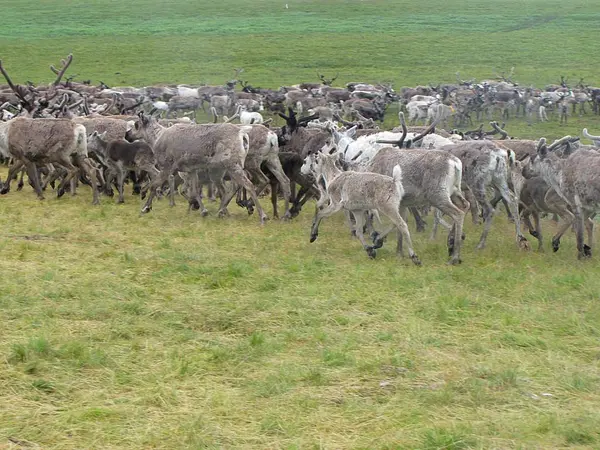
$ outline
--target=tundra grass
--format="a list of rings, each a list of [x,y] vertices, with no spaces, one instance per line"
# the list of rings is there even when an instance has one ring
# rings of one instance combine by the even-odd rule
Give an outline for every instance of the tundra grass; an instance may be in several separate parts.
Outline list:
[[[263,87],[317,80],[316,70],[330,77],[339,72],[338,84],[353,81],[394,82],[396,86],[455,81],[455,72],[460,71],[461,77],[483,79],[515,66],[515,79],[524,84],[544,85],[558,82],[560,75],[568,76],[574,85],[581,76],[590,84],[599,83],[600,62],[593,58],[600,35],[600,3],[586,0],[501,0],[492,2],[485,0],[429,0],[418,2],[407,0],[333,1],[311,0],[226,0],[218,2],[191,0],[173,0],[166,2],[151,0],[122,1],[118,0],[3,0],[2,5],[2,26],[0,30],[0,56],[15,80],[41,82],[53,79],[47,66],[72,51],[76,57],[69,73],[79,75],[79,79],[102,80],[112,85],[144,85],[154,83],[222,83],[233,76],[233,68],[246,68],[242,78]]]
[[[393,240],[385,245],[375,260],[369,260],[357,241],[349,236],[340,216],[325,220],[317,242],[309,244],[310,206],[292,223],[272,221],[263,226],[234,205],[229,218],[216,219],[214,204],[207,219],[188,212],[181,202],[171,210],[165,200],[158,201],[150,214],[139,217],[140,199],[128,194],[124,206],[102,197],[101,206],[91,206],[91,191],[83,186],[77,196],[56,199],[50,191],[41,203],[28,187],[0,198],[0,285],[0,446],[34,446],[65,449],[92,448],[313,448],[342,449],[597,448],[600,444],[600,328],[598,261],[577,262],[573,233],[567,233],[559,253],[519,252],[511,225],[502,213],[496,217],[486,250],[474,251],[480,228],[467,224],[462,266],[448,267],[443,235],[431,243],[425,235],[414,233],[415,248],[425,264],[421,268],[395,257]],[[544,232],[549,238],[556,226],[544,220]]]

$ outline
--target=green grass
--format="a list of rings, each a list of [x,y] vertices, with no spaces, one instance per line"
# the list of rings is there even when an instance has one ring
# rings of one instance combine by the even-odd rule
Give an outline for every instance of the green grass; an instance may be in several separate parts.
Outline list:
[[[230,218],[206,217],[187,213],[181,202],[173,210],[161,199],[149,215],[139,217],[139,200],[128,193],[125,206],[103,197],[99,207],[92,207],[90,190],[81,187],[78,196],[58,199],[51,193],[40,203],[29,187],[0,198],[0,324],[0,447],[17,445],[50,448],[353,448],[357,449],[598,448],[600,444],[598,261],[577,262],[573,234],[566,233],[560,253],[522,253],[515,246],[512,227],[501,213],[495,219],[487,250],[474,251],[480,229],[467,224],[462,267],[448,267],[443,236],[433,242],[414,232],[415,247],[425,266],[418,268],[395,257],[391,241],[371,261],[346,231],[341,216],[324,221],[317,243],[308,244],[312,205],[291,223],[271,222],[260,228],[258,220],[232,205]],[[481,79],[514,66],[517,81],[539,85],[558,81],[560,74],[597,84],[598,62],[591,58],[599,35],[600,5],[578,0],[474,2],[330,1],[274,2],[45,1],[7,0],[2,5],[0,57],[16,81],[50,81],[48,65],[74,51],[73,73],[112,84],[139,85],[164,82],[221,83],[239,66],[252,84],[269,87],[316,79],[316,69],[330,76],[339,71],[339,81],[393,81],[398,86],[454,80],[454,73]],[[550,123],[527,127],[521,119],[508,121],[507,130],[516,137],[555,137],[600,127],[599,120],[590,116],[570,118],[568,127]],[[395,110],[391,110],[385,126],[396,126]],[[556,227],[543,221],[547,239]]]
[[[269,222],[265,227],[233,205],[230,218],[207,217],[187,213],[182,203],[172,210],[163,199],[148,216],[139,217],[139,199],[128,194],[125,206],[103,197],[100,207],[90,206],[90,190],[82,187],[78,196],[38,201],[28,186],[23,192],[10,192],[0,203],[3,227],[0,239],[2,286],[0,309],[3,326],[0,341],[0,445],[10,438],[48,448],[319,448],[442,449],[493,448],[595,448],[600,444],[598,323],[600,319],[598,261],[577,262],[573,234],[568,233],[558,254],[517,251],[510,225],[502,214],[496,218],[487,250],[475,252],[478,230],[468,224],[462,267],[448,267],[443,236],[431,243],[425,235],[414,235],[416,249],[425,264],[420,269],[394,256],[392,241],[381,249],[376,260],[370,260],[345,230],[342,216],[324,221],[318,242],[309,245],[310,207],[293,223]],[[555,228],[544,222],[547,237]]]
[[[72,0],[66,1],[4,0],[2,10],[3,24],[0,34],[1,57],[16,80],[48,81],[53,77],[47,66],[72,51],[76,56],[70,73],[112,84],[139,85],[154,83],[222,83],[233,76],[233,68],[245,67],[243,78],[265,87],[316,80],[316,70],[331,76],[339,72],[338,84],[353,81],[393,81],[396,86],[455,81],[455,72],[460,71],[463,78],[486,78],[515,66],[515,78],[522,83],[541,85],[558,82],[560,75],[568,76],[574,83],[582,76],[590,83],[598,83],[600,64],[593,56],[599,38],[600,4],[583,0],[564,1],[554,0],[447,1],[371,0],[290,0],[227,0],[219,2],[176,0],[166,3],[153,0],[122,1],[118,0]]]

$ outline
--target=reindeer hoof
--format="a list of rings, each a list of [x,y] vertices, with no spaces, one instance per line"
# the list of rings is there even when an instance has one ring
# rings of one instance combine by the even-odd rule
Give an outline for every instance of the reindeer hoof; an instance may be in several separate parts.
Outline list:
[[[310,243],[313,243],[318,238],[318,234],[311,234],[310,239]]]
[[[518,246],[523,250],[529,251],[530,250],[530,246],[529,243],[525,237],[520,237],[519,239]]]
[[[588,258],[592,256],[592,250],[590,246],[586,245],[584,245],[583,252],[584,256]]]
[[[449,260],[447,264],[450,265],[460,265],[462,262],[463,261],[459,258],[451,258],[453,259]]]
[[[205,210],[201,211],[201,216],[204,217],[208,216],[209,215],[209,211],[207,209],[203,209]]]
[[[374,241],[373,246],[374,249],[378,249],[382,247],[384,243],[384,239],[379,237]]]
[[[534,238],[539,238],[539,233],[537,231],[533,230],[529,232],[531,236],[536,237]]]
[[[65,192],[64,188],[59,188],[57,194],[57,198],[58,198],[62,197],[65,193]]]
[[[422,264],[422,263],[416,254],[411,257],[412,262],[417,266],[421,266]]]
[[[145,214],[150,212],[152,209],[152,207],[150,206],[144,206],[141,211],[141,214]]]
[[[0,190],[0,194],[3,195],[7,194],[9,192],[9,188],[7,187],[5,187]]]
[[[376,257],[376,249],[373,247],[369,246],[365,249],[370,259],[375,259]]]
[[[24,183],[19,183],[17,186],[17,191],[21,191],[22,190],[24,185],[22,184]]]
[[[552,243],[553,252],[557,252],[559,250],[560,246],[560,240],[553,240]]]
[[[123,204],[125,203],[124,200],[125,199],[118,199],[117,202],[117,204]]]

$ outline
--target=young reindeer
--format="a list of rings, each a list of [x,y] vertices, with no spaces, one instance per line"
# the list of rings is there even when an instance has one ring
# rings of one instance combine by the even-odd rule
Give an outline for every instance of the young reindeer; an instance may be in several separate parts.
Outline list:
[[[322,219],[330,216],[342,209],[354,216],[356,222],[351,227],[360,241],[370,258],[376,257],[376,249],[382,247],[384,238],[393,230],[397,229],[407,242],[409,255],[415,265],[422,265],[413,248],[412,243],[407,225],[401,216],[399,210],[404,191],[402,185],[402,171],[398,165],[393,168],[392,177],[370,172],[356,172],[350,171],[344,172],[337,167],[336,163],[341,155],[336,152],[337,148],[332,147],[336,154],[326,154],[321,152],[307,156],[305,164],[312,166],[315,174],[321,195],[317,205],[317,209],[311,230],[310,242],[314,242],[318,236],[318,228]],[[366,243],[363,233],[363,227],[365,223],[365,215],[366,211],[376,211],[382,213],[392,221],[393,225],[380,235],[372,246]]]
[[[124,181],[128,171],[144,171],[148,173],[151,182],[160,173],[156,167],[156,159],[151,147],[144,141],[137,140],[133,142],[129,142],[123,139],[107,139],[107,130],[100,134],[95,130],[88,138],[88,151],[93,152],[103,164],[110,169],[110,178],[107,177],[107,185],[109,185],[113,175],[117,176],[117,187],[119,194],[117,202],[124,203]]]

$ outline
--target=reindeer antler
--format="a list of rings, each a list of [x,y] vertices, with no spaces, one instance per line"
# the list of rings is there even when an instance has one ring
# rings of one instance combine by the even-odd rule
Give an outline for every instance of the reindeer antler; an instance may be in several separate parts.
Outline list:
[[[490,124],[495,131],[494,130],[494,134],[498,132],[501,136],[502,141],[503,140],[508,138],[508,133],[502,128],[499,125],[496,121],[492,121],[494,122],[490,122]]]
[[[2,60],[0,60],[0,71],[6,80],[8,85],[15,94],[24,107],[30,112],[34,109],[33,100],[31,99],[27,99],[27,95],[32,91],[26,90],[28,89],[21,85],[14,85],[10,77],[4,68],[2,64]]]
[[[73,57],[72,53],[68,55],[66,60],[62,58],[61,62],[62,66],[60,70],[56,69],[55,65],[51,65],[50,68],[57,76],[56,80],[53,83],[54,86],[60,85],[59,84],[63,76],[67,69],[70,65],[73,59]]]

